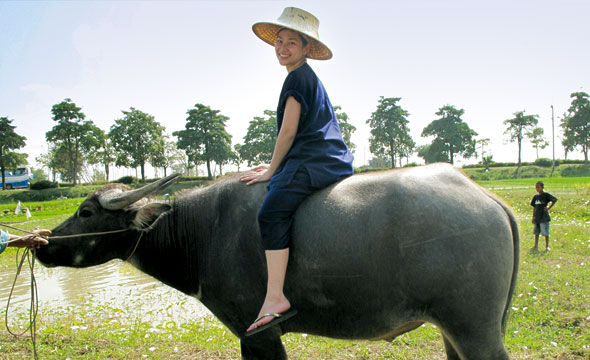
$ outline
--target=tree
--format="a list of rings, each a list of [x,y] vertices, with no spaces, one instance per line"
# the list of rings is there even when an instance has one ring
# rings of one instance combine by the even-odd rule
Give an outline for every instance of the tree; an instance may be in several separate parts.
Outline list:
[[[221,115],[219,110],[213,110],[209,107],[201,104],[196,104],[194,108],[187,111],[188,116],[185,130],[177,131],[172,134],[178,138],[178,148],[185,150],[190,162],[196,165],[204,162],[207,166],[208,178],[212,180],[211,163],[213,161],[220,163],[230,159],[231,154],[227,149],[231,149],[231,137],[225,129],[225,122],[230,119],[227,116]]]
[[[525,110],[514,113],[514,118],[505,120],[503,123],[508,126],[504,133],[509,135],[510,142],[516,141],[518,146],[518,167],[522,166],[521,165],[521,156],[522,142],[524,137],[526,133],[531,131],[537,126],[538,122],[538,115],[525,115]]]
[[[76,104],[67,97],[64,101],[52,107],[53,120],[59,123],[46,133],[46,140],[54,146],[65,157],[67,164],[62,174],[67,180],[71,180],[75,186],[77,183],[78,175],[82,168],[85,156],[96,151],[100,146],[101,142],[104,137],[104,132],[96,126],[91,120],[84,121],[86,116]]]
[[[153,159],[161,149],[161,144],[162,138],[165,128],[155,120],[153,116],[131,107],[129,111],[122,111],[124,117],[120,119],[115,119],[115,124],[111,126],[109,136],[115,150],[117,159],[115,164],[118,166],[140,167],[142,182],[145,182],[145,164]]]
[[[31,169],[31,173],[32,175],[34,180],[38,181],[42,180],[46,180],[48,179],[47,175],[43,169],[39,169],[33,168]]]
[[[239,150],[241,158],[246,161],[248,166],[270,163],[273,153],[277,138],[277,126],[276,111],[268,110],[264,110],[264,115],[261,117],[254,117],[250,122],[244,139],[244,143]]]
[[[548,140],[543,136],[544,132],[543,128],[536,127],[530,131],[526,134],[530,141],[533,145],[536,150],[536,156],[537,160],[539,158],[539,154],[538,152],[539,148],[543,149],[547,147],[549,144]]]
[[[242,158],[241,153],[242,144],[235,144],[234,147],[233,153],[234,155],[232,159],[231,160],[232,163],[237,166],[237,172],[241,171],[240,170],[240,166],[243,162],[244,159]]]
[[[354,153],[356,146],[351,140],[352,133],[356,132],[356,127],[348,122],[349,118],[345,112],[340,112],[342,107],[338,106],[334,106],[335,115],[336,115],[340,129],[342,134],[343,140],[351,152]]]
[[[408,157],[410,153],[414,150],[415,144],[409,133],[408,122],[407,117],[409,113],[397,104],[402,98],[385,98],[381,96],[378,102],[377,109],[366,122],[371,127],[370,148],[371,153],[381,156],[388,156],[391,160],[391,166],[395,168],[396,158],[400,158],[400,165],[402,157]]]
[[[19,149],[25,146],[26,137],[19,135],[14,131],[16,127],[12,125],[12,120],[10,120],[6,117],[0,117],[0,169],[2,176],[2,189],[5,189],[5,172],[6,168],[13,168],[26,162],[27,154],[20,154],[10,151],[12,150]]]
[[[488,146],[490,143],[490,138],[482,138],[484,139],[480,139],[476,140],[476,145],[479,145],[481,150],[480,151],[482,161],[485,155],[484,146]],[[476,157],[477,159],[477,155],[476,153]]]
[[[442,142],[436,140],[432,142],[434,143],[419,146],[417,150],[418,150],[418,156],[422,157],[426,164],[434,163],[439,162],[450,162],[449,158],[449,154],[446,148]]]
[[[569,96],[573,99],[570,107],[568,110],[568,119],[565,125],[564,135],[567,139],[568,143],[575,147],[579,146],[584,154],[585,163],[588,163],[588,152],[590,148],[590,95],[584,92],[574,92]]]
[[[451,105],[445,105],[434,114],[442,118],[433,121],[422,130],[422,137],[434,136],[433,145],[435,145],[437,150],[442,146],[448,153],[448,157],[451,164],[454,164],[454,158],[455,154],[468,158],[472,156],[475,152],[475,144],[474,137],[479,135],[469,127],[461,118],[464,113],[464,109],[458,109]]]
[[[563,137],[561,142],[564,149],[564,159],[567,159],[568,152],[573,152],[575,149],[575,135],[573,131],[569,125],[570,116],[564,113],[560,122],[560,126],[562,130]]]
[[[162,143],[158,146],[162,149],[158,153],[152,160],[152,165],[156,168],[162,168],[165,178],[167,175],[167,169],[172,167],[176,164],[184,160],[184,154],[178,149],[176,141],[171,140],[169,135],[165,135],[162,139]]]
[[[51,176],[54,182],[56,181],[57,174],[61,172],[65,172],[67,165],[67,160],[62,151],[59,151],[58,146],[50,145],[47,153],[42,154],[35,158],[36,162],[37,162],[48,168],[48,172]]]
[[[117,158],[114,147],[111,140],[106,136],[103,143],[103,146],[99,149],[95,155],[93,163],[100,164],[104,167],[105,181],[109,181],[110,171],[110,166],[116,162]]]
[[[488,156],[483,157],[481,162],[484,167],[486,171],[488,170],[492,163],[494,163],[492,154]]]

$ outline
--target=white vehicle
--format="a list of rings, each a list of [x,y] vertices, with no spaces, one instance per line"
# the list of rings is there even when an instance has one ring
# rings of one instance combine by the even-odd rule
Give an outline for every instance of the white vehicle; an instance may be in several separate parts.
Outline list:
[[[33,175],[28,167],[22,166],[13,171],[5,171],[5,187],[8,191],[10,189],[23,188],[29,188],[29,180],[33,180]]]

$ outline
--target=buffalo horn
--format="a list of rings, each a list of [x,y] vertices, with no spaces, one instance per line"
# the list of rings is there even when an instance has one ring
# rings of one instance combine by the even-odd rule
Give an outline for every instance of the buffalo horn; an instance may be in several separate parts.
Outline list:
[[[99,201],[102,207],[109,210],[117,210],[122,209],[131,204],[157,191],[161,190],[170,185],[180,177],[180,174],[173,174],[168,176],[138,189],[122,192],[112,196],[100,196]]]

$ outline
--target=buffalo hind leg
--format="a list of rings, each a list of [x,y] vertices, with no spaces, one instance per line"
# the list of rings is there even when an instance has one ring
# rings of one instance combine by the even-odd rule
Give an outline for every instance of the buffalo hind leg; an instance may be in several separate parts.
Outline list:
[[[447,357],[447,360],[461,360],[458,354],[454,348],[454,347],[448,338],[443,333],[443,337],[445,349]]]
[[[278,336],[269,337],[257,334],[253,336],[241,339],[241,354],[243,360],[287,360],[287,355],[282,343],[281,338]]]
[[[462,331],[461,333],[445,332],[445,347],[447,351],[447,355],[449,359],[476,360],[508,360],[509,358],[503,343],[501,333],[499,328],[493,330],[488,328],[488,331],[484,331],[482,328],[476,329],[471,328],[471,331]]]

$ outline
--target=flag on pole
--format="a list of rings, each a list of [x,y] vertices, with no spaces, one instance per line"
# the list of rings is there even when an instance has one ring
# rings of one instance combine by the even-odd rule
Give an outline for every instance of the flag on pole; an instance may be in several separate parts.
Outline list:
[[[21,203],[19,200],[18,203],[16,207],[15,214],[17,215],[21,213]]]

